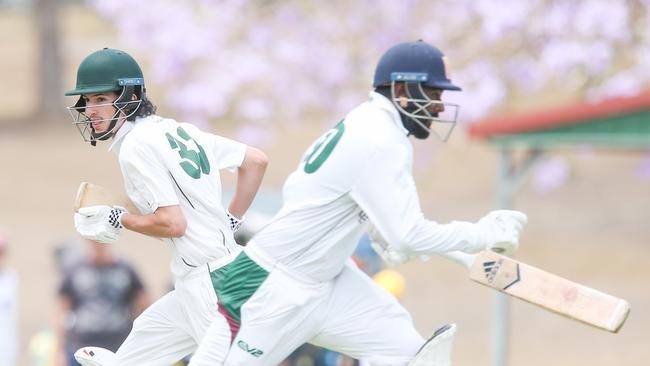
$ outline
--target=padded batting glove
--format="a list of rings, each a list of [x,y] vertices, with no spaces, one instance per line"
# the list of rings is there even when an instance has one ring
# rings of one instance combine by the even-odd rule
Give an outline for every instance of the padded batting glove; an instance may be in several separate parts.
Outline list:
[[[476,225],[479,235],[479,239],[482,244],[484,249],[490,249],[498,253],[510,256],[518,249],[519,243],[519,238],[524,226],[527,222],[527,216],[522,212],[511,210],[498,210],[490,212],[478,221]]]
[[[128,211],[121,207],[113,207],[105,205],[98,205],[80,208],[74,215],[75,227],[79,234],[85,238],[91,240],[106,244],[109,244],[119,240],[121,234],[120,231],[123,227],[121,220],[122,216]]]

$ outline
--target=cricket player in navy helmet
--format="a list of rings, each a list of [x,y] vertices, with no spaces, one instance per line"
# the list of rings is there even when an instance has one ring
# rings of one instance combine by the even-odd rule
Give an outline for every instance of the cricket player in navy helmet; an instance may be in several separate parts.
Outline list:
[[[143,73],[135,60],[124,51],[105,48],[88,55],[78,67],[76,88],[65,94],[79,98],[69,110],[84,139],[94,145],[99,141],[111,142],[109,150],[116,154],[123,177],[124,189],[139,212],[127,212],[124,208],[101,205],[81,208],[74,216],[75,228],[85,238],[107,244],[117,241],[124,229],[159,238],[172,250],[171,270],[175,289],[155,302],[135,320],[131,333],[115,353],[96,347],[84,347],[75,353],[75,357],[83,366],[151,366],[170,365],[193,352],[209,326],[215,322],[222,328],[223,337],[211,337],[210,352],[200,365],[220,364],[227,353],[230,339],[227,319],[218,312],[217,304],[220,300],[216,294],[210,273],[235,259],[241,250],[233,236],[258,189],[267,165],[266,155],[258,149],[202,130],[188,123],[181,123],[155,114],[156,109],[146,95]],[[227,209],[222,204],[222,189],[219,173],[224,169],[238,172],[235,193]]]
[[[415,42],[398,44],[387,51],[379,61],[374,75],[373,86],[377,92],[390,100],[399,114],[403,125],[409,134],[419,139],[425,139],[430,136],[432,123],[438,123],[447,125],[444,135],[435,135],[445,142],[451,134],[455,125],[458,114],[459,106],[455,104],[440,102],[443,91],[461,91],[461,88],[453,84],[447,75],[446,57],[436,48],[422,41]],[[451,109],[450,118],[446,119],[438,116],[447,109]]]
[[[283,206],[274,218],[253,237],[234,261],[212,273],[223,312],[229,318],[233,341],[225,365],[276,365],[305,341],[339,352],[374,365],[449,365],[452,341],[456,327],[452,324],[441,327],[429,341],[417,332],[409,314],[394,297],[382,289],[354,265],[350,257],[364,232],[370,232],[380,254],[393,263],[400,263],[419,256],[446,253],[459,253],[466,255],[490,248],[512,253],[516,247],[527,216],[518,211],[493,211],[475,223],[458,221],[442,224],[426,219],[422,212],[412,173],[413,149],[408,137],[427,138],[432,123],[444,123],[453,127],[454,120],[441,120],[440,113],[450,106],[440,100],[443,92],[460,90],[447,76],[444,56],[438,49],[422,41],[397,44],[383,55],[377,67],[370,99],[349,112],[345,118],[311,144],[283,188]],[[199,361],[208,349],[212,328],[191,362]]]

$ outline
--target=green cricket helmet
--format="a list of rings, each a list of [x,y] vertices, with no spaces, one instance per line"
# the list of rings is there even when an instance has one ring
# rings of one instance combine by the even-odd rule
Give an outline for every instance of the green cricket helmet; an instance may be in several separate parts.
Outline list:
[[[80,65],[77,72],[77,77],[76,88],[65,93],[66,96],[120,91],[125,86],[144,86],[144,80],[142,71],[137,62],[129,55],[125,52],[118,50],[105,48],[91,54],[84,59]]]
[[[73,123],[79,130],[85,141],[89,142],[94,146],[97,140],[108,140],[115,132],[115,127],[121,115],[127,119],[133,118],[143,99],[145,93],[143,73],[139,65],[130,55],[123,51],[114,49],[105,48],[91,54],[84,59],[78,68],[76,85],[75,89],[65,92],[66,96],[80,96],[76,104],[68,108],[72,116]],[[90,118],[86,113],[86,104],[84,96],[99,93],[117,93],[117,98],[111,103],[116,110],[114,115],[110,118],[111,123],[107,131],[102,133],[95,132],[92,126]]]

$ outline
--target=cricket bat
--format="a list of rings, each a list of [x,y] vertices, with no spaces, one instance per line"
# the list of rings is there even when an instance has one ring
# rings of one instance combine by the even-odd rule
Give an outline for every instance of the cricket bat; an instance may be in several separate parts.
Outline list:
[[[476,257],[456,252],[443,255],[468,267],[470,279],[476,282],[558,314],[610,332],[617,333],[625,322],[631,308],[627,301],[550,273],[488,250],[478,253]]]
[[[136,213],[140,212],[126,195],[119,196],[112,193],[103,187],[98,185],[87,182],[83,182],[79,185],[74,202],[74,209],[76,213],[81,208],[96,205],[120,206],[126,208],[129,212]]]

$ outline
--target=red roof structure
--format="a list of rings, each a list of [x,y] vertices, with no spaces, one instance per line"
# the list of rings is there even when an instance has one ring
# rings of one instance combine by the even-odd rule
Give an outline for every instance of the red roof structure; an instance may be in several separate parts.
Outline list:
[[[506,117],[495,117],[481,120],[471,125],[468,131],[471,137],[482,139],[496,137],[500,135],[511,135],[551,130],[572,125],[586,123],[597,120],[608,119],[644,111],[650,111],[650,89],[634,96],[618,97],[601,100],[597,102],[582,102],[525,114]]]

